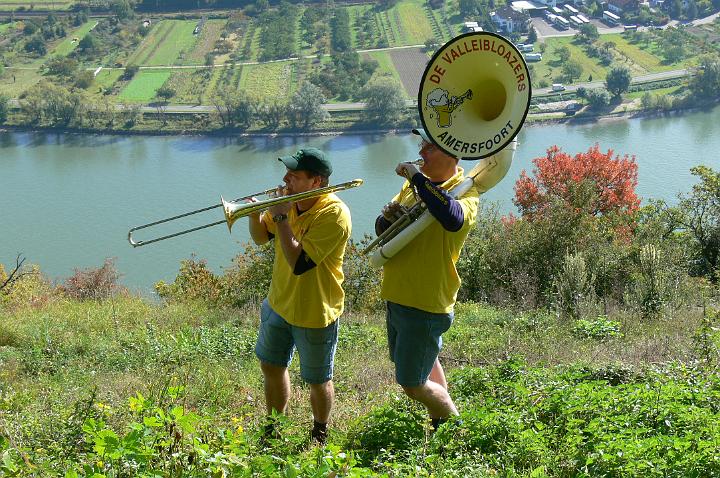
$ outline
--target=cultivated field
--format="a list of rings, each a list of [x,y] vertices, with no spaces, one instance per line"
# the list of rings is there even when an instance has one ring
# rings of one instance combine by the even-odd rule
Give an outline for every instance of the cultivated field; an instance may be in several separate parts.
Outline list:
[[[416,98],[418,94],[421,78],[424,71],[428,58],[425,52],[420,48],[408,49],[392,50],[389,54],[395,69],[398,73],[404,87],[407,93],[410,98]]]
[[[162,69],[158,70],[140,70],[122,91],[119,96],[120,99],[132,102],[145,102],[152,101],[155,97],[157,91],[168,79],[172,75],[172,70],[168,69]]]
[[[22,0],[2,0],[0,3],[0,11],[14,11],[19,9],[30,10],[36,8],[44,10],[67,10],[76,2],[73,0],[64,1],[62,0],[36,0],[32,1]]]
[[[155,25],[142,43],[129,59],[128,64],[148,66],[159,66],[187,64],[186,57],[192,50],[199,37],[192,32],[198,24],[198,20],[164,20]]]
[[[240,77],[239,87],[246,92],[252,97],[274,99],[282,99],[289,98],[294,91],[295,85],[293,79],[296,65],[295,62],[278,62],[254,65],[247,65],[243,66],[242,73]]]
[[[98,23],[96,20],[90,20],[75,30],[71,31],[63,41],[54,48],[50,55],[53,56],[55,55],[66,56],[72,52],[77,47],[79,43]]]

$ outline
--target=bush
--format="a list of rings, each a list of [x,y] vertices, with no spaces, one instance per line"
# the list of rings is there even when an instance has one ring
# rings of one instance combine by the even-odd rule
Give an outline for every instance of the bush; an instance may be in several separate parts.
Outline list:
[[[348,442],[345,446],[356,450],[362,464],[370,464],[373,459],[382,460],[382,456],[386,454],[395,454],[399,452],[408,451],[419,445],[424,439],[425,433],[423,424],[426,420],[425,411],[420,409],[418,405],[410,403],[407,399],[395,399],[388,404],[374,409],[368,414],[359,418],[352,424],[348,433]]]
[[[100,300],[109,298],[124,290],[117,282],[120,276],[115,267],[114,259],[106,259],[103,265],[99,268],[75,269],[73,275],[65,280],[63,284],[59,286],[60,291],[67,296],[77,300]]]
[[[572,332],[579,337],[596,339],[601,340],[607,339],[613,337],[621,337],[620,328],[620,322],[611,320],[607,316],[601,315],[594,319],[580,319],[576,321]]]

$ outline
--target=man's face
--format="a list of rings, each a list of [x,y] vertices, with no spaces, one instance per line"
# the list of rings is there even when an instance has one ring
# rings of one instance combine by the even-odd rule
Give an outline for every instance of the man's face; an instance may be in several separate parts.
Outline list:
[[[420,169],[425,175],[431,178],[440,175],[446,174],[450,169],[454,169],[456,163],[455,159],[446,154],[435,145],[424,140],[420,144],[419,154],[423,160],[423,164]]]
[[[305,192],[319,187],[320,182],[320,178],[306,171],[298,170],[298,171],[287,169],[286,173],[283,179],[286,185],[286,193],[287,195]]]

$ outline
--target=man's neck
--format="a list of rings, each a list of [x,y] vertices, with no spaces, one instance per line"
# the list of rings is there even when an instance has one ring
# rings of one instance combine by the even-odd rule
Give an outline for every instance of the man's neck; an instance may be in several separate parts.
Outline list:
[[[296,206],[298,213],[302,213],[308,210],[314,206],[315,204],[320,198],[319,196],[318,196],[299,201],[296,202]]]

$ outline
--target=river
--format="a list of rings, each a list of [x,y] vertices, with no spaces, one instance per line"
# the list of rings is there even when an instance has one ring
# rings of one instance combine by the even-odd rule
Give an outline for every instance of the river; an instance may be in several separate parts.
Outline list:
[[[220,197],[233,198],[269,188],[279,183],[285,171],[277,157],[309,145],[329,152],[334,164],[333,184],[360,177],[366,182],[361,187],[339,193],[351,209],[356,240],[369,231],[381,206],[399,189],[402,180],[392,172],[397,161],[417,158],[417,138],[413,135],[342,135],[334,136],[255,138],[106,136],[5,132],[0,133],[0,182],[3,194],[0,203],[0,263],[13,267],[17,253],[23,253],[29,263],[38,264],[46,275],[57,282],[71,275],[75,268],[100,267],[106,258],[114,258],[124,285],[147,295],[157,280],[171,281],[176,274],[181,260],[193,256],[206,259],[213,270],[220,273],[248,239],[246,219],[239,219],[230,235],[224,225],[134,249],[127,243],[127,231],[132,226],[220,202]],[[701,164],[720,169],[720,107],[671,117],[604,120],[591,124],[528,125],[521,131],[519,148],[508,176],[484,198],[497,203],[503,212],[513,212],[513,184],[523,169],[532,170],[531,159],[543,155],[548,147],[555,144],[573,155],[599,143],[601,149],[636,156],[639,167],[638,193],[643,199],[658,198],[674,203],[679,193],[690,191],[694,180],[689,168]],[[199,218],[201,224],[223,218],[220,208]],[[138,230],[136,239],[148,238]]]

